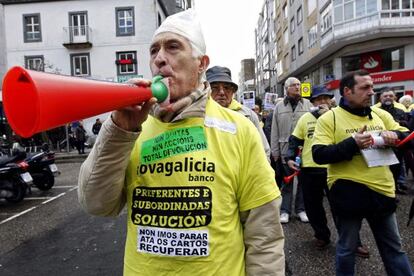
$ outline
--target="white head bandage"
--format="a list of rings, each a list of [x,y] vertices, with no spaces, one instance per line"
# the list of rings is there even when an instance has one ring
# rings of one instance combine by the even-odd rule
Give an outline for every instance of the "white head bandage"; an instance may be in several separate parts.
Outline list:
[[[182,12],[174,14],[168,17],[163,21],[161,25],[155,32],[152,39],[153,40],[158,34],[166,32],[171,32],[182,36],[189,40],[193,50],[193,55],[197,57],[205,55],[206,51],[206,47],[203,34],[199,20],[197,18],[196,13],[193,9],[189,9]]]

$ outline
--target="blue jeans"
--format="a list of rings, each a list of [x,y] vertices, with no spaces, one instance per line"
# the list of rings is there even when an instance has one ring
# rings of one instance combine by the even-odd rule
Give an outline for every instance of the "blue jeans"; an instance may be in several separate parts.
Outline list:
[[[393,276],[412,276],[413,272],[410,263],[406,254],[401,248],[401,239],[398,228],[395,213],[389,215],[370,217],[366,218],[373,234],[380,254],[386,270],[387,274]],[[346,218],[341,216],[337,216],[338,238],[336,249],[336,276],[353,276],[355,264],[355,251],[358,245],[359,232],[361,227],[362,218]]]
[[[281,213],[284,213],[291,214],[291,210],[293,195],[293,188],[294,182],[292,179],[291,183],[285,184],[287,183],[283,183],[282,186],[281,192],[282,196]],[[303,196],[302,184],[298,181],[297,186],[297,188],[295,200],[295,213],[297,214],[300,212],[305,211],[304,201]]]
[[[281,189],[282,201],[281,208],[281,212],[279,213],[286,213],[290,215],[291,213],[292,200],[294,200],[295,212],[297,214],[300,212],[305,211],[305,209],[303,195],[302,185],[299,180],[297,184],[297,189],[295,199],[293,199],[293,194],[294,178],[290,183],[286,183],[282,181]],[[282,176],[287,176],[293,173],[286,164],[281,164]]]

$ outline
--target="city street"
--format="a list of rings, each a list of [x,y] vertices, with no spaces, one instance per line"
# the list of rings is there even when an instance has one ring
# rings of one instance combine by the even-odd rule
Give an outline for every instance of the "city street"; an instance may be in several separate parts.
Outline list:
[[[0,214],[3,221],[6,215],[24,207],[28,212],[0,224],[0,275],[10,276],[41,275],[109,275],[122,275],[122,264],[125,234],[125,210],[119,218],[100,218],[87,215],[80,208],[77,201],[77,191],[75,187],[80,163],[57,164],[62,173],[56,180],[56,187],[46,194],[40,195],[34,188],[32,197],[40,196],[44,199],[29,199],[15,206],[1,202],[0,207]],[[324,251],[316,250],[312,245],[312,232],[309,224],[304,224],[293,218],[290,223],[283,226],[286,237],[286,244],[285,249],[287,264],[286,275],[334,275],[334,243]],[[386,275],[371,234],[365,223],[360,234],[364,243],[369,249],[372,256],[368,259],[357,259],[357,275]],[[398,212],[398,216],[403,243],[411,261],[414,259],[414,235],[412,230],[414,226],[406,227],[408,212],[412,196],[399,196],[400,201]],[[47,198],[58,195],[63,191],[67,192],[53,200]],[[46,200],[50,202],[40,204]]]
[[[67,189],[67,193],[52,201],[40,205],[28,212],[10,221],[0,224],[0,275],[82,275],[122,275],[122,265],[125,231],[125,214],[117,219],[92,217],[82,211],[79,206],[77,199],[77,190],[72,188],[61,188],[58,186],[76,186],[80,163],[69,163],[65,164],[57,164],[62,174],[56,178],[56,185],[48,194]],[[19,207],[12,207],[7,204],[7,206],[0,205],[0,213],[4,218],[4,213]],[[22,205],[32,209],[32,202],[37,201],[39,205],[41,200],[28,200],[17,205]],[[33,189],[33,193],[38,192]]]

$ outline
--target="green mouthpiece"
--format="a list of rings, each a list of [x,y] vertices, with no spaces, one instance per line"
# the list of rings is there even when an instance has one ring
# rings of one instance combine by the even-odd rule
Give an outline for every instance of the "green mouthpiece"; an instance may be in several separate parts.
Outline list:
[[[168,96],[168,88],[164,83],[162,80],[163,80],[163,77],[159,75],[157,75],[152,79],[151,90],[154,97],[157,98],[158,102],[160,103],[164,101],[165,101]]]

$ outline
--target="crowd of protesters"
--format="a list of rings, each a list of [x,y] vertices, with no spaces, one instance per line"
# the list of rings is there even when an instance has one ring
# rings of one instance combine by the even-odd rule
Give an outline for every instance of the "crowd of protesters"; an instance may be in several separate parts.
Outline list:
[[[323,251],[331,242],[331,231],[328,227],[326,212],[324,208],[324,197],[329,202],[330,210],[338,237],[336,245],[336,275],[354,275],[355,256],[369,258],[369,251],[362,245],[359,234],[362,220],[366,219],[374,236],[381,257],[388,275],[412,275],[412,268],[407,256],[403,251],[395,214],[397,203],[396,194],[407,194],[406,178],[409,171],[414,169],[414,161],[411,142],[397,148],[397,143],[414,130],[414,117],[412,97],[408,95],[403,96],[398,100],[394,91],[389,87],[384,87],[378,91],[378,103],[371,105],[374,94],[372,79],[367,71],[354,71],[344,75],[340,83],[340,100],[337,108],[333,92],[328,90],[324,85],[314,85],[309,102],[300,96],[300,81],[295,78],[288,78],[284,84],[285,96],[279,100],[274,109],[269,111],[267,116],[263,118],[265,134],[271,145],[272,163],[283,198],[280,219],[281,223],[288,223],[291,217],[292,195],[293,186],[297,184],[295,206],[295,213],[302,222],[309,220],[315,236],[314,246]],[[373,166],[370,158],[374,158],[371,152],[387,152],[387,160]],[[298,172],[297,180],[293,181],[285,177]],[[382,142],[380,147],[373,145],[377,135]]]
[[[396,206],[395,190],[403,191],[404,167],[400,165],[391,170],[390,165],[401,164],[409,157],[394,152],[398,143],[407,136],[410,126],[414,124],[407,114],[412,105],[403,102],[404,114],[395,110],[401,106],[386,92],[377,107],[371,107],[371,99],[374,94],[372,79],[366,71],[349,72],[340,81],[340,99],[337,108],[332,93],[322,86],[315,86],[309,100],[302,97],[300,79],[289,77],[284,84],[284,96],[266,116],[262,116],[260,104],[251,111],[233,99],[237,86],[231,79],[229,68],[218,66],[207,69],[210,63],[200,25],[194,12],[190,9],[167,18],[155,32],[150,47],[150,67],[154,76],[160,74],[169,79],[170,98],[165,103],[157,103],[155,97],[144,103],[114,111],[101,127],[95,145],[80,170],[78,195],[81,206],[89,213],[102,216],[117,216],[125,207],[128,211],[127,222],[128,228],[124,261],[124,275],[285,275],[284,235],[282,225],[288,223],[296,215],[301,222],[310,224],[314,231],[316,248],[323,250],[331,243],[331,230],[338,233],[336,248],[336,275],[355,275],[355,256],[369,257],[369,253],[362,245],[359,234],[362,220],[367,220],[373,234],[388,275],[413,275],[411,265],[402,247],[395,214]],[[336,230],[328,229],[323,201],[327,195]],[[146,80],[130,80],[139,86],[150,86]],[[410,146],[408,142],[401,149],[408,153]],[[375,159],[377,153],[387,157],[380,160]],[[300,175],[296,181],[291,181],[293,173]],[[290,208],[295,203],[294,213]],[[265,122],[261,126],[259,117]],[[294,184],[297,188],[294,196]]]

